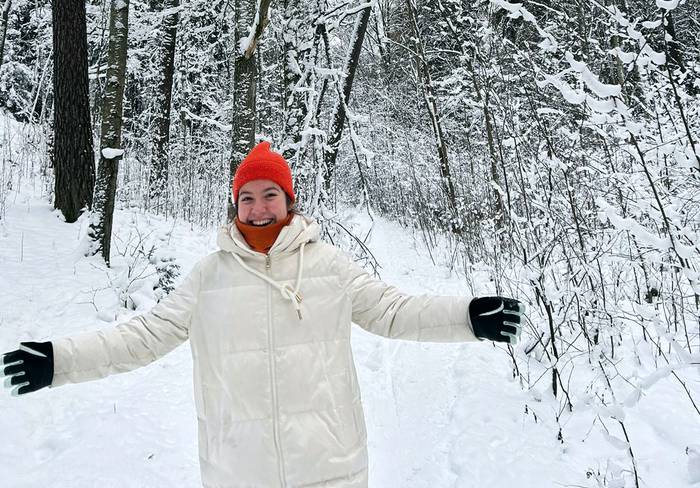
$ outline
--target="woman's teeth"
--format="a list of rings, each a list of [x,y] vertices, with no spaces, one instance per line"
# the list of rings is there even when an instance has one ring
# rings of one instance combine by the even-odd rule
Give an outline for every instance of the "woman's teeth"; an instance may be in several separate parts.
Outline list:
[[[260,220],[252,221],[252,225],[257,226],[264,226],[269,224],[272,223],[273,219],[268,219],[266,220]]]

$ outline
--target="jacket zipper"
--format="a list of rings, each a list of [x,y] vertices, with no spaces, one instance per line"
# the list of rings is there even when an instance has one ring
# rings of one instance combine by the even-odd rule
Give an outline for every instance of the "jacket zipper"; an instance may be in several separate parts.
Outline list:
[[[280,486],[283,488],[286,486],[285,480],[286,478],[279,434],[279,423],[277,390],[276,385],[276,370],[274,362],[274,334],[272,324],[272,313],[271,309],[272,305],[272,286],[268,282],[267,289],[267,294],[268,304],[267,308],[268,314],[268,337],[269,359],[269,365],[273,406],[273,436],[278,462],[278,470],[280,481]],[[269,255],[266,255],[265,266],[266,272],[269,276],[271,268],[271,259]]]

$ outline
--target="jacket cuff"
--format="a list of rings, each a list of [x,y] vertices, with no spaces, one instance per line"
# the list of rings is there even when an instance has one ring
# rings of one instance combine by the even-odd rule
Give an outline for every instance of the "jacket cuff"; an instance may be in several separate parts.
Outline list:
[[[70,353],[68,349],[69,338],[65,338],[52,341],[53,345],[54,372],[52,381],[48,388],[52,388],[61,386],[70,382],[67,374],[69,369],[68,367],[70,360]]]
[[[484,341],[485,339],[480,337],[476,335],[475,331],[474,331],[469,310],[469,307],[471,303],[476,297],[469,297],[467,303],[466,320],[467,326],[471,332],[472,336],[476,338],[476,340],[480,341]]]

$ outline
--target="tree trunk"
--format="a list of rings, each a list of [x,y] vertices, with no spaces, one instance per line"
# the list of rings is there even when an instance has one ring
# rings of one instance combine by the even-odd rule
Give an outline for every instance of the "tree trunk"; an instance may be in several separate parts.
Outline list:
[[[416,56],[415,62],[424,100],[426,104],[434,134],[438,156],[440,163],[440,172],[442,179],[442,185],[451,208],[456,211],[457,205],[455,191],[448,158],[447,147],[444,137],[441,123],[439,117],[439,111],[428,64],[425,55],[418,25],[416,7],[413,0],[406,0],[407,12],[412,31]]]
[[[317,159],[315,149],[317,137],[319,141],[326,139],[315,135],[319,125],[319,115],[329,82],[328,78],[324,77],[319,86],[317,69],[320,54],[324,53],[327,39],[326,20],[310,21],[314,19],[322,19],[327,5],[327,0],[315,0],[303,2],[299,0],[286,0],[282,23],[283,61],[282,114],[284,122],[283,142],[280,149],[294,172],[294,184],[298,199],[304,202],[306,208],[312,208],[317,191],[317,178],[314,170],[317,165],[313,162]]]
[[[257,60],[255,52],[255,48],[266,24],[270,0],[260,0],[259,10],[256,8],[256,0],[235,0],[236,22],[234,40],[237,51],[234,65],[232,143],[232,152],[230,164],[230,183],[239,164],[252,148],[255,141],[256,113],[256,96]],[[228,201],[227,214],[230,221],[235,217],[233,204],[229,197]]]
[[[671,38],[667,40],[667,46],[668,56],[671,62],[677,66],[681,71],[685,72],[686,68],[683,56],[682,46],[677,42],[676,37],[675,26],[672,13],[669,11],[664,16],[664,25],[665,35]]]
[[[67,222],[75,222],[85,207],[92,207],[93,191],[95,180],[95,174],[89,101],[89,89],[87,59],[87,44],[85,6],[84,0],[52,0],[53,41],[54,51],[54,148],[53,163],[55,174],[55,207],[62,212]]]
[[[9,12],[11,9],[11,0],[5,0],[0,20],[0,65],[1,67],[4,55],[4,48],[6,37],[8,20]]]
[[[315,29],[303,20],[319,16],[319,8],[318,1],[308,3],[297,0],[288,0],[284,2],[283,25],[284,86],[283,99],[284,132],[285,142],[282,149],[284,157],[291,163],[297,153],[302,139],[301,134],[308,111],[308,104],[309,92],[300,88],[305,85],[309,75],[307,64],[311,59],[316,46],[316,36],[320,29],[326,28],[324,24],[319,24]]]
[[[635,62],[631,71],[627,73],[621,59],[616,55],[612,61],[610,77],[612,83],[620,85],[628,105],[632,105],[631,99],[635,97],[642,98],[639,69]],[[623,51],[635,48],[624,44],[631,42],[620,38],[620,36],[613,34],[610,38],[610,46],[613,48],[621,48]],[[625,0],[606,0],[605,7],[615,7],[624,15],[628,15],[628,8]]]
[[[342,86],[342,92],[339,96],[331,117],[331,125],[328,135],[327,148],[324,152],[325,169],[324,174],[324,185],[326,193],[330,193],[340,141],[346,116],[346,110],[349,103],[355,74],[359,59],[372,8],[368,6],[361,10],[356,20],[352,37],[353,43],[346,59],[344,68],[345,76]]]
[[[161,43],[157,48],[156,57],[158,66],[161,70],[157,77],[154,95],[154,112],[152,128],[151,149],[151,171],[149,181],[149,197],[158,208],[167,187],[169,160],[168,150],[170,130],[170,118],[176,37],[179,14],[177,9],[180,0],[165,0],[162,4],[163,10],[175,9],[163,17],[161,27]]]
[[[122,155],[121,142],[123,99],[126,70],[129,0],[111,0],[110,15],[107,79],[102,107],[102,120],[100,144],[101,150],[97,181],[95,191],[93,215],[91,219],[89,234],[94,243],[91,250],[93,254],[101,253],[106,263],[110,265],[110,256],[112,225],[118,170],[118,162]]]
[[[494,129],[489,108],[489,100],[490,98],[488,88],[484,92],[484,104],[483,108],[488,147],[490,158],[490,173],[491,181],[500,187],[498,172],[498,160],[494,140]],[[502,196],[500,192],[494,188],[493,191],[493,214],[497,229],[503,228],[505,214],[503,207]]]

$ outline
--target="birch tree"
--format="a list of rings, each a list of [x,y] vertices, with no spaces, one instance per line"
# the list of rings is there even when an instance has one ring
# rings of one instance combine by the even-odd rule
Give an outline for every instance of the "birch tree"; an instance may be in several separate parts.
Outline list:
[[[54,152],[53,152],[55,207],[62,212],[67,222],[75,222],[85,208],[92,208],[95,179],[89,99],[89,91],[87,61],[87,43],[85,5],[84,0],[52,0],[54,63],[53,83],[54,87]]]
[[[125,85],[128,26],[129,0],[111,0],[110,13],[107,79],[102,107],[102,120],[100,144],[100,159],[94,201],[94,207],[90,222],[89,237],[94,241],[90,251],[94,254],[100,253],[108,266],[110,262],[110,253],[113,216],[119,161],[123,154],[121,138],[124,85]]]

